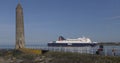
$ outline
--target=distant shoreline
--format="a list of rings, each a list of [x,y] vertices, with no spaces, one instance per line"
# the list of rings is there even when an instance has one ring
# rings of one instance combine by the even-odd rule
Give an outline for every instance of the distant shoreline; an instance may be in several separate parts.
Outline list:
[[[120,45],[120,42],[101,42],[97,44],[100,45],[111,45],[109,46],[114,45]]]

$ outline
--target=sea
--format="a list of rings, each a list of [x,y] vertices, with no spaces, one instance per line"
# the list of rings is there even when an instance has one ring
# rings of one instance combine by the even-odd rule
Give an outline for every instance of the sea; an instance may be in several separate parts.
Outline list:
[[[44,44],[40,45],[36,44],[32,45],[31,44],[29,45],[24,45],[28,48],[38,48],[42,47],[46,47],[48,46]],[[15,45],[0,45],[0,49],[15,49]]]
[[[42,49],[54,51],[60,51],[64,52],[62,51],[67,52],[72,52],[85,53],[96,54],[96,51],[100,48],[99,45],[98,45],[94,47],[49,47],[45,44],[40,45],[36,44],[32,45],[34,44],[30,45],[26,45],[26,48],[41,49]],[[118,45],[103,45],[103,48],[102,55],[111,56],[120,56],[120,46]],[[15,49],[15,45],[0,45],[0,49]],[[114,53],[115,55],[112,54]],[[114,51],[113,50],[114,48]]]

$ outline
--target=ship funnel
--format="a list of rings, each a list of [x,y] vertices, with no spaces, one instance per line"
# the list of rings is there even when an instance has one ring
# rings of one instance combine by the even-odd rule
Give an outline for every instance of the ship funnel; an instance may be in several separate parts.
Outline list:
[[[66,39],[62,36],[59,36],[58,41],[61,41]]]

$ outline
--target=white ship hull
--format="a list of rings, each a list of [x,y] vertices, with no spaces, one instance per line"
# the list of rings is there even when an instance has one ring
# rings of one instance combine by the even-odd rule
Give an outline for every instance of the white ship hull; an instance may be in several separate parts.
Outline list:
[[[96,42],[92,42],[89,38],[82,37],[84,38],[71,39],[64,39],[61,35],[57,41],[53,41],[48,43],[48,46],[55,47],[68,47],[66,46],[75,47],[80,47],[89,46],[93,47],[97,45],[97,43]]]

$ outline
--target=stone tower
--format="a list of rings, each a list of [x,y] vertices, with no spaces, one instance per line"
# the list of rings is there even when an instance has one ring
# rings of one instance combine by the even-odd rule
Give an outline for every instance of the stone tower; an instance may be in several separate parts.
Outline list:
[[[24,31],[24,26],[23,13],[23,9],[20,3],[21,2],[19,2],[16,8],[16,43],[15,48],[17,49],[21,48],[25,48],[25,44]]]

